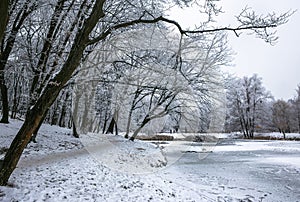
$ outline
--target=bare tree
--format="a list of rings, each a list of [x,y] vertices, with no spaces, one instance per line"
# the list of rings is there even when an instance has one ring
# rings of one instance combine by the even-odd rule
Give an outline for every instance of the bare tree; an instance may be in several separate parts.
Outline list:
[[[233,120],[233,125],[237,120],[240,128],[242,130],[245,138],[254,138],[254,133],[258,124],[258,119],[263,115],[259,113],[262,109],[263,103],[268,102],[268,99],[272,99],[271,93],[267,91],[262,85],[262,79],[258,77],[255,73],[252,77],[245,77],[241,79],[237,78],[229,87],[227,97],[228,101],[228,105],[230,112],[228,118]]]
[[[273,113],[273,121],[275,126],[276,126],[281,134],[282,132],[284,140],[286,137],[286,132],[290,132],[290,122],[289,124],[290,108],[291,106],[286,102],[283,100],[277,100],[273,105],[272,111]]]
[[[8,62],[9,57],[14,47],[18,34],[24,23],[26,18],[37,8],[36,1],[31,2],[30,0],[21,1],[11,1],[11,4],[9,8],[9,21],[5,16],[3,17],[7,20],[4,24],[8,23],[6,27],[6,33],[8,34],[3,34],[2,39],[1,45],[0,64],[0,85],[2,104],[2,118],[0,122],[4,123],[8,123],[9,113],[8,95],[8,91],[7,86],[5,82],[5,69]],[[6,4],[8,1],[6,0],[0,3]],[[3,5],[4,7],[0,9],[6,9],[7,5]]]

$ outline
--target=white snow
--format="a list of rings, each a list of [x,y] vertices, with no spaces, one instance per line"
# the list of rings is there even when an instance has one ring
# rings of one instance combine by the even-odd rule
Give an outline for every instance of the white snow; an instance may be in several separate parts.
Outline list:
[[[267,157],[260,161],[264,163],[277,164],[282,166],[287,165],[288,165],[295,168],[300,172],[300,158],[298,157]]]
[[[221,139],[215,142],[195,143],[184,141],[166,142],[160,145],[139,141],[131,142],[119,136],[109,135],[89,134],[78,139],[74,138],[71,134],[71,130],[48,125],[43,125],[37,138],[38,143],[30,143],[26,149],[17,167],[9,181],[9,186],[0,187],[0,201],[118,201],[235,201],[259,201],[273,196],[269,201],[273,201],[275,192],[272,188],[258,186],[251,176],[237,175],[244,172],[235,167],[230,167],[231,164],[252,168],[255,164],[264,165],[270,164],[272,169],[278,165],[283,167],[277,172],[299,175],[300,171],[300,159],[297,155],[300,150],[299,145],[294,141],[238,141],[231,144],[221,144]],[[7,148],[23,122],[10,120],[10,124],[0,124],[0,148]],[[281,156],[259,156],[260,151],[280,152]],[[285,184],[284,188],[291,192],[295,189],[293,185]],[[250,182],[246,185],[241,181],[235,181],[234,177],[241,180],[241,176]],[[214,164],[214,159],[209,158],[211,153],[220,160]],[[225,138],[229,135],[213,134],[217,138]],[[226,154],[238,153],[239,155],[230,157]],[[252,153],[256,155],[247,157],[243,155]],[[180,158],[187,154],[189,158]],[[0,159],[4,157],[2,152]],[[225,168],[225,162],[229,167]],[[182,134],[177,137],[186,136]],[[257,167],[263,169],[262,165]]]
[[[288,141],[275,141],[277,142],[271,141],[245,141],[243,142],[239,142],[233,145],[228,145],[219,147],[215,147],[213,151],[215,152],[234,151],[251,151],[262,150],[281,151],[300,152],[300,148],[295,145],[291,144],[290,145]]]
[[[151,143],[147,144],[138,140],[136,140],[133,142],[126,139],[120,136],[97,134],[93,134],[91,133],[86,135],[81,136],[81,142],[83,143],[84,147],[91,155],[91,156],[102,164],[116,171],[125,173],[138,174],[152,173],[157,171],[162,168],[167,164],[167,161],[161,150],[158,146]]]
[[[30,143],[9,181],[10,186],[0,187],[0,200],[5,201],[106,201],[194,201],[205,197],[187,187],[169,181],[154,173],[150,174],[143,174],[143,172],[155,171],[157,169],[162,169],[166,162],[165,158],[162,154],[160,148],[150,143],[143,143],[139,141],[133,142],[114,136],[110,136],[106,137],[113,146],[112,149],[108,146],[95,150],[89,145],[82,139],[77,139],[71,136],[71,131],[67,129],[61,128],[55,126],[43,125],[37,137],[38,143]],[[22,123],[18,121],[11,120],[9,125],[0,124],[1,135],[0,138],[1,147],[8,147],[14,136]],[[94,146],[102,146],[108,144],[106,140],[103,145],[98,141]],[[97,153],[102,155],[97,157]]]

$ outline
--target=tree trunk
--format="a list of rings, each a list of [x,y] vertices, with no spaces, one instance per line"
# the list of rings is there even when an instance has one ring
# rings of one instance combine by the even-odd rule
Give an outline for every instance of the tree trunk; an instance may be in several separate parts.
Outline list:
[[[105,111],[105,116],[104,121],[102,133],[104,134],[105,132],[108,120],[108,110]]]
[[[8,91],[7,87],[5,83],[4,69],[5,65],[4,61],[0,61],[0,88],[1,92],[2,108],[2,117],[0,121],[0,123],[9,123],[9,113],[8,96]]]
[[[114,116],[113,116],[109,125],[108,130],[107,128],[106,134],[113,134],[114,129],[115,125],[115,120]]]
[[[117,120],[118,122],[118,110],[115,110],[114,114],[113,115],[110,123],[108,128],[106,132],[106,134],[113,134],[114,130],[115,127],[116,136],[117,134],[118,136]]]
[[[0,83],[1,94],[2,100],[2,118],[0,122],[3,123],[9,123],[9,112],[8,97],[7,88],[4,82],[4,79],[2,83]]]
[[[50,121],[50,125],[57,125],[58,121],[58,114],[59,108],[58,110],[59,101],[57,100],[52,106],[53,113]]]
[[[131,141],[135,141],[134,140],[143,127],[151,120],[148,116],[146,116],[143,121],[141,125],[138,129],[135,130],[133,134],[130,138]]]
[[[126,133],[124,137],[127,138],[129,137],[129,134],[131,122],[133,109],[131,109],[129,113],[128,120],[127,119]]]
[[[61,112],[59,119],[58,124],[60,127],[65,127],[66,126],[65,122],[66,112],[66,106],[67,105],[63,104]]]
[[[11,1],[7,0],[1,0],[0,3],[0,11],[2,19],[1,21],[0,19],[0,43],[2,42],[6,28],[8,20],[9,1],[10,2]]]
[[[115,121],[115,135],[118,135],[118,128],[117,121]]]
[[[37,143],[36,139],[38,132],[44,121],[47,115],[48,109],[46,113],[45,113],[37,127],[32,134],[30,141],[31,142]]]
[[[18,96],[19,82],[19,78],[20,77],[14,79],[13,97],[12,99],[11,114],[11,119],[15,119],[18,111],[18,107],[20,99],[20,96]]]
[[[38,126],[42,118],[42,114],[38,112],[34,109],[29,111],[26,118],[24,123],[11,144],[10,147],[7,152],[3,161],[2,167],[0,169],[0,184],[1,186],[6,185],[10,176],[16,167],[17,164],[19,160],[24,149],[27,145],[30,140],[31,136],[34,131]]]
[[[59,119],[59,121],[58,125],[61,127],[66,127],[66,123],[65,118],[66,120],[67,106],[68,100],[70,96],[69,92],[67,90],[65,97],[62,107]]]
[[[79,138],[79,135],[77,131],[75,123],[73,117],[72,116],[72,121],[73,125],[72,123],[73,136],[76,138]]]

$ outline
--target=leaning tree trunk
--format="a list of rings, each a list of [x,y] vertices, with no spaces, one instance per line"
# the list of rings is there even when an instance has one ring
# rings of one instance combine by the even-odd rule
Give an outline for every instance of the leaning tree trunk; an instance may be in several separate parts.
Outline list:
[[[29,142],[31,138],[33,133],[38,129],[42,121],[50,106],[52,105],[66,81],[67,77],[63,78],[61,74],[59,74],[54,78],[58,81],[61,81],[61,85],[54,85],[50,83],[45,89],[44,93],[41,96],[37,101],[35,105],[30,109],[29,109],[24,122],[10,146],[6,154],[2,165],[0,169],[0,185],[6,185],[9,178],[13,171],[14,171],[23,151]],[[69,75],[63,71],[66,76],[71,76],[72,72],[69,72]]]
[[[43,116],[41,120],[35,130],[33,131],[30,141],[31,142],[37,143],[36,138],[40,128],[42,125],[46,117],[48,110],[47,111]]]
[[[133,134],[130,138],[131,141],[134,141],[136,137],[141,130],[151,119],[147,116],[146,116],[143,121],[139,128],[136,129]]]
[[[40,121],[41,121],[43,115],[39,112],[35,111],[38,110],[35,108],[34,110],[30,110],[27,115],[27,117],[21,128],[11,144],[5,156],[0,172],[0,185],[6,185],[8,180],[10,176],[14,170],[19,160],[24,149],[30,140],[31,136],[31,135],[38,126]]]
[[[73,73],[80,64],[83,53],[89,42],[89,35],[94,28],[100,18],[104,17],[103,8],[102,10],[105,0],[97,0],[89,17],[85,21],[81,29],[77,33],[75,38],[70,52],[68,57],[61,70],[49,83],[45,88],[42,94],[36,102],[28,112],[25,121],[10,146],[6,154],[1,167],[0,168],[0,186],[7,184],[9,178],[16,167],[19,160],[21,156],[23,151],[30,140],[32,134],[41,122],[43,117],[49,108],[53,103],[64,86],[71,77]]]

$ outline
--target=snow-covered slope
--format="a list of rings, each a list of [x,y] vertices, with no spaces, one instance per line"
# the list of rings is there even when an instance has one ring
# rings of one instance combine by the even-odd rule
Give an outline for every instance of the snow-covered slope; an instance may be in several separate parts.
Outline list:
[[[73,149],[79,149],[84,148],[80,140],[75,138],[71,134],[71,130],[63,128],[56,126],[51,126],[46,124],[42,126],[36,139],[37,139],[38,143],[30,143],[24,152],[23,156],[34,155],[44,155],[45,153],[49,154],[50,153],[61,152]],[[0,148],[8,148],[14,137],[17,133],[19,128],[20,128],[23,122],[15,120],[10,120],[9,124],[0,124]],[[1,159],[1,153],[0,156]]]
[[[141,169],[145,169],[145,172],[149,172],[149,168],[161,168],[166,164],[165,159],[158,147],[149,143],[133,142],[118,137],[112,136],[108,137],[109,141],[114,146],[114,150],[110,150],[106,147],[93,151],[92,147],[88,147],[80,142],[84,139],[77,139],[72,136],[70,130],[53,126],[43,125],[37,138],[37,143],[30,143],[24,152],[23,156],[9,181],[10,186],[4,187],[0,187],[0,201],[92,201],[194,201],[191,199],[200,199],[204,197],[199,195],[199,193],[164,179],[154,174],[135,174],[140,173]],[[1,147],[8,147],[14,136],[16,134],[22,123],[18,121],[11,120],[9,125],[0,124],[1,135],[0,137]],[[133,165],[137,165],[138,169],[134,168]],[[103,155],[97,156],[102,151]]]

